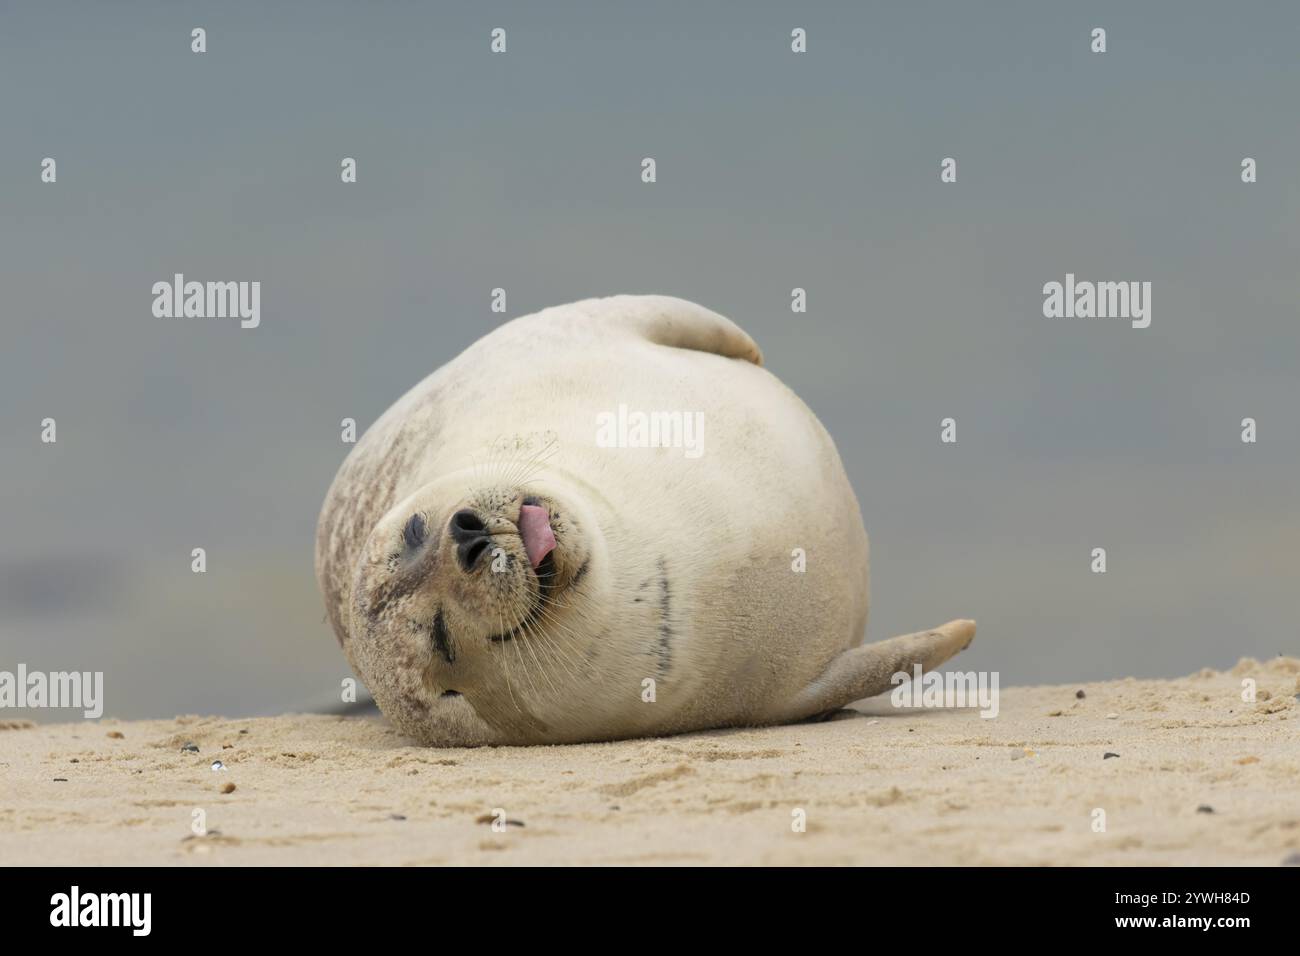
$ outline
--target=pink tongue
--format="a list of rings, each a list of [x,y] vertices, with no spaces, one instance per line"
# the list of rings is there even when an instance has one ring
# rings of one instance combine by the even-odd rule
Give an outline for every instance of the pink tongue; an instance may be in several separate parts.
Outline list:
[[[548,553],[556,547],[556,541],[549,523],[549,514],[545,508],[533,505],[524,505],[521,509],[519,520],[519,529],[530,564],[535,570]]]

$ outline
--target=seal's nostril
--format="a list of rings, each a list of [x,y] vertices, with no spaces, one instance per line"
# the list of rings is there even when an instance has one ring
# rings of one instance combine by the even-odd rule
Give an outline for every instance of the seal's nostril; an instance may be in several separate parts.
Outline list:
[[[471,509],[462,509],[454,514],[449,522],[450,533],[457,546],[457,557],[462,568],[468,572],[474,568],[489,546],[489,536],[482,518]]]
[[[463,509],[453,515],[450,522],[450,531],[454,539],[458,542],[464,542],[485,534],[485,527],[483,521],[473,510]]]
[[[474,539],[462,543],[458,549],[458,557],[463,568],[467,571],[472,570],[489,547],[489,539],[485,536],[480,536]]]

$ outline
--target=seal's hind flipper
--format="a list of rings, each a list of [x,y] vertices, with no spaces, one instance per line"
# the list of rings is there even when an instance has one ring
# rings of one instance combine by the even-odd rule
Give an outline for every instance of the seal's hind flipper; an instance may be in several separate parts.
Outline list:
[[[786,720],[797,720],[845,706],[853,701],[872,696],[891,689],[893,675],[901,671],[910,675],[917,663],[926,671],[937,667],[968,646],[975,636],[975,621],[956,619],[936,629],[906,635],[844,651],[829,663],[823,673],[798,694],[787,709]]]

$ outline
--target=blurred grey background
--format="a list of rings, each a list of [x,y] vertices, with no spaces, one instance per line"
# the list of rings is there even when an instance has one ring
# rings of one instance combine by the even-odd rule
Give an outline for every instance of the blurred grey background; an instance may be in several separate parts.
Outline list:
[[[312,571],[313,522],[344,453],[338,422],[351,415],[363,429],[408,387],[503,320],[489,311],[490,289],[505,287],[511,317],[591,295],[651,291],[694,299],[738,320],[836,436],[873,540],[873,640],[969,615],[981,629],[963,667],[1000,670],[1005,684],[1178,674],[1296,651],[1300,366],[1297,5],[1290,3],[953,3],[32,3],[0,6],[0,448],[0,668],[104,670],[108,716],[268,713],[335,702],[348,667],[325,622]],[[1043,318],[1041,286],[1065,277],[1153,282],[1153,325]],[[262,324],[152,317],[150,285],[177,272],[197,280],[261,280]],[[941,445],[938,422],[956,416],[959,443]],[[342,157],[358,159],[359,183],[339,183]],[[808,314],[791,315],[790,289],[808,289]],[[1240,443],[1240,420],[1259,420],[1259,444]],[[1089,572],[1091,548],[1108,549],[1108,574]],[[507,29],[508,53],[488,53],[491,28]],[[958,183],[939,183],[939,162],[957,158]],[[792,28],[807,28],[809,53],[790,53]],[[1108,29],[1108,53],[1088,51],[1094,26]],[[1242,157],[1258,160],[1259,183],[1240,182]],[[57,185],[39,182],[44,156],[58,160]],[[208,30],[208,53],[190,53],[192,27]],[[58,420],[58,444],[40,443],[42,418]],[[208,573],[190,572],[191,548],[207,548]],[[658,183],[639,182],[643,156],[657,159]]]

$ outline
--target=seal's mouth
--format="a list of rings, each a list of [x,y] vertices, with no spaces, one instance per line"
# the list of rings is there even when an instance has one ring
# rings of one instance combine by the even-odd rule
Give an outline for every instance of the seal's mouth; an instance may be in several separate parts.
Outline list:
[[[528,612],[518,625],[507,632],[492,636],[489,640],[499,643],[511,640],[518,634],[527,632],[535,626],[544,612],[550,596],[557,586],[557,569],[554,554],[557,545],[548,510],[530,496],[522,506],[517,524],[527,557],[537,579],[538,587]]]
[[[530,564],[535,571],[556,547],[556,541],[547,509],[537,504],[524,503],[521,508],[517,524]]]

